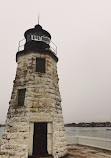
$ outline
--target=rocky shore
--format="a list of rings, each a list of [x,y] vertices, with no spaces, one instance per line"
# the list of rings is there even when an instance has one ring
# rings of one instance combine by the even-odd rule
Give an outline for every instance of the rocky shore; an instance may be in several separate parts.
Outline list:
[[[111,158],[111,151],[100,149],[92,147],[80,145],[68,145],[68,156],[65,158]]]
[[[0,124],[0,127],[5,127],[5,124]]]
[[[65,124],[66,127],[111,127],[111,122],[91,122],[87,123],[84,122],[80,123],[73,123]]]

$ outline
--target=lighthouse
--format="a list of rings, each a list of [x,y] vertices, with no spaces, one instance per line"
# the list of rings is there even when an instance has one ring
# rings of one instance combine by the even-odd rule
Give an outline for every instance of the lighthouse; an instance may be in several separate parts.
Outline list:
[[[24,47],[21,51],[21,42],[19,42],[19,47],[18,51],[16,55],[17,68],[11,96],[11,99],[9,103],[9,107],[7,115],[6,124],[4,132],[2,138],[0,154],[0,158],[28,158],[47,157],[60,158],[66,155],[67,152],[66,143],[65,131],[61,103],[61,98],[59,90],[59,80],[57,70],[57,65],[58,59],[57,54],[57,50],[51,47],[51,37],[50,33],[43,29],[41,25],[37,24],[34,28],[29,29],[24,33],[25,41]]]

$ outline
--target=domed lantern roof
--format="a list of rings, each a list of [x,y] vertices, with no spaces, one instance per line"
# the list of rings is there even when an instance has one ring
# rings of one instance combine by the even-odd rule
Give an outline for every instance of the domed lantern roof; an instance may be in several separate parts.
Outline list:
[[[42,41],[48,44],[49,44],[51,39],[51,35],[45,30],[43,30],[41,25],[38,24],[34,27],[36,28],[32,28],[28,30],[24,33],[25,39],[26,37],[26,42],[28,42],[32,40],[38,41]]]
[[[16,61],[17,59],[20,55],[22,55],[28,53],[30,51],[36,52],[38,51],[42,53],[47,53],[48,55],[48,53],[52,56],[53,56],[56,61],[58,61],[58,59],[56,55],[57,55],[57,46],[51,41],[51,37],[50,33],[43,29],[42,30],[42,26],[38,24],[36,25],[34,26],[36,27],[27,30],[24,34],[24,36],[26,40],[20,40],[19,43],[18,51],[16,57]],[[22,44],[22,41],[25,41],[25,44]],[[23,48],[23,50],[20,49]]]

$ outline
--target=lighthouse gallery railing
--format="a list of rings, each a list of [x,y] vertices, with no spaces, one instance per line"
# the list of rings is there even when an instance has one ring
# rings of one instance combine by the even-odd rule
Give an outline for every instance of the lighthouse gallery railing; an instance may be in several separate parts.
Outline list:
[[[24,50],[24,46],[26,42],[26,39],[23,39],[19,41],[18,50],[18,52]],[[50,48],[49,49],[54,52],[55,55],[57,55],[57,47],[51,40],[49,46],[50,44]],[[45,42],[43,37],[42,39],[42,35],[41,38],[37,41],[42,41],[46,43],[46,40]]]

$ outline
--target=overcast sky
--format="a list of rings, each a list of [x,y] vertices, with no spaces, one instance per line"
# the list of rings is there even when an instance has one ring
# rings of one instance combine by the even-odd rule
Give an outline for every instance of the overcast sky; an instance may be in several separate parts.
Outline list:
[[[63,112],[65,123],[74,122],[80,122],[87,121],[85,122],[96,121],[110,121],[111,109],[111,0],[0,0],[0,124],[5,122],[10,99],[17,66],[15,59],[16,54],[18,47],[18,41],[24,38],[24,32],[28,29],[33,27],[37,24],[38,20],[38,12],[40,16],[40,25],[51,34],[52,40],[57,46],[58,50],[57,55],[59,59],[58,66],[58,70],[60,90],[61,95],[62,99],[62,104]]]

